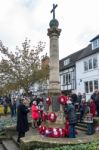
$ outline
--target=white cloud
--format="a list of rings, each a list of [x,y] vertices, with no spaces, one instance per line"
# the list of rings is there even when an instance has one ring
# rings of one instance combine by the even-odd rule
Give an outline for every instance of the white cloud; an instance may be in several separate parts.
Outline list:
[[[83,48],[88,45],[90,40],[99,33],[99,16],[98,18],[99,10],[98,8],[99,4],[99,0],[46,0],[4,0],[0,0],[0,39],[5,45],[9,47],[9,49],[15,49],[16,45],[20,45],[24,40],[27,36],[34,44],[40,40],[46,42],[46,51],[49,51],[49,38],[47,35],[47,30],[49,27],[49,23],[52,18],[52,14],[50,14],[50,10],[52,9],[52,5],[53,3],[58,4],[58,6],[56,10],[56,18],[57,18],[59,22],[59,26],[62,30],[59,40],[60,50],[60,58],[62,58],[78,50]]]

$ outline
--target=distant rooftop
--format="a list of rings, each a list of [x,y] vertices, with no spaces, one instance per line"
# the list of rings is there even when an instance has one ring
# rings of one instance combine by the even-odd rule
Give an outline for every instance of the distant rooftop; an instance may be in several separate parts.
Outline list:
[[[98,52],[99,52],[99,47],[98,47],[93,50],[92,49],[92,44],[89,44],[88,46],[76,52],[71,54],[72,55],[67,55],[69,56],[65,57],[59,61],[60,67],[60,71],[61,71],[74,66],[76,61],[80,60],[84,58],[94,54]],[[70,63],[69,61],[68,65],[64,65],[64,61],[68,59],[70,59]],[[93,38],[90,42],[94,41],[94,40],[99,38],[99,35],[97,35],[97,36]]]

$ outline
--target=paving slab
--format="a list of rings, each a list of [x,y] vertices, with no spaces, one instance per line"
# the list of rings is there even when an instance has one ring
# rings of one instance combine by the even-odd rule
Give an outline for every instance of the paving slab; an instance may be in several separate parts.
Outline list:
[[[4,146],[5,150],[19,150],[19,146],[18,148],[15,143],[11,140],[4,140],[6,141],[2,141],[2,145]]]
[[[20,145],[21,144],[17,142],[17,135],[13,135],[15,136],[12,136],[12,139],[15,144],[19,147]]]
[[[0,144],[0,150],[4,150],[4,146],[3,148],[2,144]]]

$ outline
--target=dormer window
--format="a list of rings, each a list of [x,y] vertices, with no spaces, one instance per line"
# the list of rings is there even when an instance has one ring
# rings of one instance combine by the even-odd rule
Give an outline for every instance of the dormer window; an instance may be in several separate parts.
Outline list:
[[[98,35],[90,41],[92,44],[92,50],[93,50],[99,47],[99,35]]]
[[[70,63],[70,59],[68,57],[65,61],[64,59],[64,66],[68,65]]]
[[[99,47],[99,39],[97,39],[93,41],[92,44],[92,50],[93,50]]]

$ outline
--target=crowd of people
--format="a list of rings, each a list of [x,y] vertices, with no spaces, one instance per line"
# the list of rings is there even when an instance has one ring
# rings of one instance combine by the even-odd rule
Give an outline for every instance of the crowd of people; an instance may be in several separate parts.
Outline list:
[[[70,97],[72,104],[72,108],[74,104],[74,106],[73,111],[71,108],[71,113],[69,110],[69,115],[67,115],[71,117],[70,120],[74,118],[75,120],[75,115],[73,118],[74,112],[75,112],[79,114],[77,118],[77,123],[78,121],[83,122],[85,122],[87,125],[87,133],[85,134],[92,135],[94,133],[93,118],[95,117],[99,117],[99,92],[98,90],[94,90],[96,91],[91,95],[89,100],[86,101],[86,97],[84,93],[83,95],[79,92],[77,96],[75,93],[70,94],[72,95]],[[75,135],[73,131],[74,131],[75,125],[75,121],[73,125],[73,123],[70,124],[71,131],[73,132],[71,135],[71,137],[75,137]]]
[[[80,93],[79,92],[77,96],[74,92],[71,96],[72,103],[76,106],[75,107],[76,111],[79,111],[80,113],[80,121],[82,121],[84,116],[88,110],[89,109],[90,109],[90,113],[92,113],[93,117],[99,117],[99,91],[97,90],[95,90],[95,91],[91,96],[89,100],[86,100],[86,97],[84,96]]]
[[[29,98],[25,97],[22,98],[20,103],[17,109],[17,125],[18,137],[17,141],[20,142],[20,138],[25,136],[25,131],[26,133],[29,129],[28,116],[27,114],[30,112],[32,120],[32,128],[35,129],[33,128],[38,128],[42,121],[42,114],[44,110],[43,98],[42,100],[42,98],[37,98],[37,96],[33,96],[31,100]]]
[[[38,128],[39,126],[42,122],[42,115],[45,110],[43,98],[35,96],[32,96],[32,98],[23,96],[21,99],[9,96],[5,96],[3,97],[2,97],[0,102],[4,107],[4,113],[6,116],[8,107],[9,106],[11,114],[11,117],[13,117],[17,116],[17,125],[18,137],[17,141],[20,142],[20,138],[25,136],[25,132],[26,132],[29,130],[28,115],[29,111],[32,119],[32,128]],[[94,133],[93,126],[93,117],[99,117],[99,91],[97,90],[96,89],[94,93],[93,93],[88,101],[86,101],[86,97],[85,94],[81,94],[79,91],[78,95],[74,93],[73,93],[67,97],[69,97],[67,102],[65,105],[64,114],[66,114],[66,118],[69,122],[69,127],[70,131],[69,136],[71,138],[75,138],[75,126],[78,121],[78,119],[81,123],[83,121],[87,123],[87,129],[88,127],[87,134],[89,134],[90,135]],[[77,112],[79,112],[79,117],[77,117]]]

